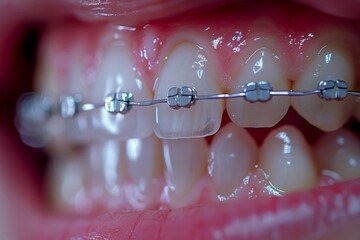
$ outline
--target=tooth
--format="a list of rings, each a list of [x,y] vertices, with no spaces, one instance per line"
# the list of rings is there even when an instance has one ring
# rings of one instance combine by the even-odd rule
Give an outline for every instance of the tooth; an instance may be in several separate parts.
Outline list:
[[[53,159],[47,174],[48,180],[48,184],[47,188],[49,193],[50,200],[56,209],[67,212],[72,212],[84,214],[90,213],[94,208],[92,200],[90,196],[86,180],[86,170],[83,163],[83,158],[77,155],[71,155],[67,156],[60,156]]]
[[[318,83],[322,80],[343,80],[347,82],[349,89],[354,89],[354,67],[350,57],[349,53],[338,47],[330,46],[326,46],[321,49],[315,58],[300,77],[294,84],[294,91],[314,90],[318,87]],[[341,101],[327,101],[316,96],[299,97],[293,98],[292,105],[298,113],[313,125],[324,131],[332,131],[337,129],[344,125],[351,115],[353,110],[353,98],[349,97]]]
[[[234,192],[242,182],[243,178],[247,176],[249,172],[253,170],[258,158],[258,148],[256,143],[246,130],[238,127],[231,123],[230,123],[217,133],[210,147],[209,156],[209,174],[211,177],[217,193],[226,196]]]
[[[316,157],[319,162],[321,169],[330,170],[335,172],[339,174],[342,180],[346,180],[353,179],[360,177],[360,140],[358,136],[353,133],[345,129],[341,129],[334,132],[328,133],[324,133],[314,146],[314,150]]]
[[[315,169],[311,150],[308,144],[300,132],[295,128],[291,126],[285,126],[274,130],[266,137],[260,149],[259,162],[259,167],[263,169],[269,176],[269,180],[275,188],[285,192],[290,192],[309,189],[313,187],[317,182],[317,175]]]
[[[126,152],[128,173],[133,183],[133,195],[134,197],[131,202],[133,207],[136,209],[146,209],[154,207],[161,193],[160,176],[161,178],[163,168],[162,164],[163,160],[161,152],[162,145],[159,139],[152,135],[150,137],[143,139],[134,138],[126,141]]]
[[[250,103],[241,98],[228,99],[227,104],[227,110],[230,117],[235,124],[241,127],[269,127],[273,126],[282,119],[282,118],[286,113],[289,107],[290,101],[288,97],[273,97],[271,100],[265,103],[258,102],[254,103]],[[272,85],[274,90],[278,89],[283,90],[288,88],[284,69],[276,53],[267,47],[257,49],[246,61],[244,66],[240,71],[235,84],[231,91],[234,92],[242,92],[242,85],[251,82],[267,81]]]
[[[168,90],[172,87],[183,87],[181,86],[195,87],[199,95],[219,93],[220,90],[215,81],[213,72],[214,66],[211,65],[211,60],[202,52],[200,48],[190,43],[183,43],[176,46],[172,51],[160,73],[155,86],[155,98],[166,98]],[[155,107],[155,124],[154,129],[157,136],[163,138],[202,137],[213,134],[219,129],[221,122],[223,107],[223,102],[219,99],[214,101],[199,101],[189,109],[184,109],[174,110],[165,104],[159,105]]]
[[[135,62],[127,44],[120,44],[112,43],[105,51],[103,59],[99,69],[98,77],[94,86],[90,88],[90,96],[89,100],[93,102],[104,102],[105,96],[110,93],[116,91],[121,91],[132,92],[134,96],[134,100],[139,101],[151,99],[152,97],[148,88],[135,67]],[[153,131],[152,122],[147,120],[145,122],[144,119],[151,119],[153,112],[152,107],[134,107],[126,115],[118,114],[111,114],[107,112],[102,108],[92,112],[93,122],[93,126],[99,134],[116,137],[119,139],[138,138],[143,138],[149,136]]]
[[[202,138],[195,138],[193,139],[163,140],[163,144],[165,168],[165,174],[168,190],[170,205],[174,207],[179,207],[187,205],[192,200],[186,198],[191,195],[191,191],[196,183],[204,173],[206,167],[206,163],[208,152],[207,142]]]
[[[124,161],[124,156],[120,154],[120,144],[116,141],[111,140],[101,143],[94,143],[80,150],[75,151],[55,157],[48,173],[49,181],[50,195],[53,202],[60,210],[71,211],[78,213],[88,214],[103,210],[112,210],[119,209],[124,204],[123,195]]]

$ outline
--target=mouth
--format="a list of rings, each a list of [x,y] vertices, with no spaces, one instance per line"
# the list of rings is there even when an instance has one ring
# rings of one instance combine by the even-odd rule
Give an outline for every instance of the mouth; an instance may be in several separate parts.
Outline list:
[[[38,8],[31,8],[30,3],[5,5],[0,8],[3,20],[0,36],[0,98],[3,103],[0,108],[0,190],[0,233],[8,239],[287,239],[358,239],[360,223],[360,141],[359,137],[360,97],[348,96],[341,101],[327,101],[316,95],[296,97],[274,95],[270,101],[251,103],[240,98],[200,101],[190,108],[175,110],[164,104],[147,107],[134,107],[126,114],[110,114],[101,108],[79,114],[67,120],[54,113],[43,126],[41,138],[33,139],[16,130],[16,102],[22,93],[32,90],[57,100],[67,94],[79,94],[86,103],[100,103],[112,91],[132,91],[136,100],[160,99],[173,86],[192,86],[200,95],[240,92],[244,83],[266,81],[276,90],[308,91],[316,89],[321,80],[344,80],[350,90],[359,91],[360,67],[356,57],[360,54],[359,6],[350,3],[336,7],[311,6],[306,0],[299,3],[234,1],[220,2],[215,0],[207,3],[200,1],[189,4],[181,2],[115,2],[107,3],[47,1]]]

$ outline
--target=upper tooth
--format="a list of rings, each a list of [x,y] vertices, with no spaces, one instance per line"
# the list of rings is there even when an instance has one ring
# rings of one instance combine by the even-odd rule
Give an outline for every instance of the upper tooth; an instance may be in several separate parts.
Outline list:
[[[237,125],[241,127],[270,127],[276,124],[287,112],[290,102],[288,97],[273,97],[271,101],[264,103],[254,103],[246,102],[245,99],[237,98],[239,99],[229,99],[227,102],[227,111],[232,121]],[[242,92],[242,86],[250,82],[254,82],[267,81],[272,85],[274,89],[279,89],[283,90],[288,89],[286,77],[278,56],[268,48],[264,47],[256,50],[247,60],[244,67],[240,71],[235,84],[231,92]]]
[[[187,86],[196,88],[198,94],[201,95],[218,93],[220,90],[215,81],[212,69],[211,60],[203,53],[199,47],[191,43],[183,43],[176,46],[172,51],[160,73],[155,86],[155,99],[160,98],[166,98],[170,88]],[[184,109],[174,110],[165,104],[156,106],[155,111],[155,125],[154,127],[156,135],[162,138],[199,137],[201,137],[213,134],[219,129],[221,121],[223,108],[222,101],[199,101],[189,109]]]
[[[330,46],[325,46],[320,51],[301,76],[294,84],[294,91],[300,91],[313,90],[317,88],[319,83],[323,80],[344,80],[348,85],[349,90],[354,88],[354,67],[348,53],[338,47]],[[353,109],[353,98],[349,97],[341,101],[327,101],[316,96],[304,96],[302,97],[297,97],[292,99],[292,104],[298,113],[313,125],[325,131],[331,131],[339,128],[348,120],[352,113]]]

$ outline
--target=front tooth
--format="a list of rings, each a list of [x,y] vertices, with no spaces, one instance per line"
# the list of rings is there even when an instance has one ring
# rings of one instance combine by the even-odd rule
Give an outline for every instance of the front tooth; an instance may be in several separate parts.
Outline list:
[[[161,152],[161,141],[153,135],[144,139],[130,139],[125,142],[127,165],[128,173],[133,183],[133,190],[132,194],[134,198],[130,201],[135,209],[142,209],[154,207],[161,193],[160,178],[162,174],[163,165],[162,167],[163,160]]]
[[[100,66],[97,80],[94,86],[90,87],[91,95],[89,99],[93,102],[104,102],[105,96],[111,92],[122,91],[133,93],[134,100],[139,101],[148,100],[152,98],[149,90],[142,78],[135,67],[135,62],[131,53],[129,44],[115,42],[109,44],[109,47],[105,50],[104,57]],[[153,111],[151,107],[133,107],[126,115],[118,114],[111,114],[107,112],[102,108],[92,112],[93,122],[93,126],[100,135],[106,134],[109,137],[113,136],[121,139],[136,138],[143,138],[151,135],[153,131],[152,123],[148,120],[153,116]]]
[[[252,137],[248,133],[245,129],[239,128],[230,122],[226,127],[222,128],[216,136],[210,146],[208,168],[209,174],[213,180],[214,185],[217,192],[219,194],[227,196],[235,191],[242,181],[244,177],[248,175],[250,171],[252,171],[257,161],[258,153],[258,148],[256,143]]]
[[[308,144],[300,132],[295,128],[291,126],[284,126],[271,132],[264,141],[260,149],[259,162],[259,167],[263,169],[269,176],[269,181],[271,182],[272,186],[279,190],[286,192],[290,192],[308,189],[316,185],[317,177],[313,161],[312,153]]]
[[[273,97],[270,101],[263,103],[259,102],[255,103],[250,103],[241,98],[228,99],[227,104],[227,110],[230,117],[233,122],[240,127],[269,127],[273,126],[283,118],[287,111],[290,103],[289,97]],[[265,47],[258,49],[246,60],[245,65],[240,71],[235,84],[231,91],[234,92],[242,92],[242,86],[250,82],[268,81],[276,91],[278,89],[283,90],[288,89],[284,68],[277,54],[269,48]]]
[[[163,141],[163,145],[165,166],[165,175],[169,192],[169,204],[174,207],[179,207],[184,206],[190,203],[191,199],[186,198],[190,196],[191,190],[203,174],[206,167],[207,154],[208,154],[206,141],[202,138],[195,138],[193,139],[188,139],[166,140]]]
[[[219,93],[220,90],[215,81],[213,72],[214,66],[211,65],[211,59],[207,57],[199,47],[191,43],[181,43],[175,47],[172,51],[160,73],[155,85],[155,99],[160,98],[166,98],[168,91],[171,87],[181,87],[186,86],[196,88],[197,94],[201,95]],[[156,106],[155,111],[155,125],[154,129],[157,136],[161,138],[203,137],[209,135],[214,134],[220,127],[223,109],[223,102],[220,100],[216,101],[199,101],[189,109],[184,109],[174,110],[165,104]]]
[[[320,50],[315,58],[300,77],[294,84],[294,91],[304,91],[317,89],[319,82],[323,80],[344,80],[348,85],[349,90],[354,88],[354,67],[350,57],[349,53],[338,47],[332,46],[325,46]],[[351,115],[353,110],[353,98],[349,97],[341,101],[329,101],[319,98],[319,96],[313,95],[314,96],[298,97],[292,99],[292,104],[296,111],[310,123],[322,130],[327,131],[332,131],[337,129],[344,125]]]
[[[321,137],[316,143],[314,147],[314,151],[319,162],[321,168],[326,170],[330,170],[335,172],[339,174],[342,180],[346,180],[353,179],[360,177],[360,140],[358,136],[351,132],[344,129],[342,129],[337,131],[329,133],[324,133]]]

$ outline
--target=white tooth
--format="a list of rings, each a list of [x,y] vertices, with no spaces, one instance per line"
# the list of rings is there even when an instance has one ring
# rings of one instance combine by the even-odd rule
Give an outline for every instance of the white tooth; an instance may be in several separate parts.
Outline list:
[[[314,147],[314,151],[322,169],[329,170],[333,171],[339,174],[342,180],[346,180],[353,179],[360,177],[360,140],[358,136],[351,132],[344,129],[342,129],[337,131],[323,134],[319,140],[316,143]]]
[[[195,87],[199,95],[219,93],[220,90],[215,81],[213,70],[215,67],[211,65],[211,61],[200,48],[191,43],[183,43],[176,46],[172,51],[161,71],[157,80],[155,88],[155,99],[160,98],[166,98],[168,91],[171,87],[181,87],[186,86],[191,87]],[[184,109],[174,110],[165,104],[156,106],[155,111],[155,132],[158,137],[163,138],[202,137],[213,134],[219,129],[221,122],[223,107],[223,101],[218,100],[212,101],[199,101],[189,109]]]
[[[318,83],[322,80],[343,80],[347,82],[349,89],[354,89],[354,67],[349,53],[337,47],[331,46],[326,46],[321,49],[315,58],[300,77],[294,84],[294,91],[304,91],[317,89]],[[327,131],[333,131],[343,126],[352,114],[354,98],[349,97],[341,101],[328,101],[321,99],[317,96],[313,95],[314,96],[298,97],[292,99],[292,104],[296,111],[310,123],[322,130]]]
[[[290,192],[309,189],[309,188],[314,187],[317,182],[317,177],[312,154],[310,147],[300,132],[295,128],[291,126],[285,126],[274,130],[266,137],[260,149],[259,162],[259,167],[263,169],[269,176],[269,181],[271,182],[272,186],[281,191]]]
[[[106,50],[101,64],[100,64],[98,77],[96,83],[91,89],[89,100],[93,102],[104,102],[105,96],[111,92],[120,91],[132,92],[136,101],[148,100],[152,98],[149,90],[142,78],[135,67],[135,62],[127,44],[120,44],[112,43]],[[97,130],[98,135],[105,135],[104,138],[113,137],[122,139],[135,138],[143,138],[151,135],[153,131],[152,123],[148,120],[153,117],[153,109],[150,107],[133,107],[126,115],[120,114],[111,114],[107,112],[102,108],[92,112],[92,118],[93,128]]]
[[[133,183],[133,199],[130,201],[135,209],[145,209],[154,207],[158,200],[161,193],[160,178],[162,175],[163,166],[162,165],[163,162],[161,144],[160,140],[153,135],[144,139],[130,139],[126,141],[126,148],[127,164],[128,173]]]
[[[103,143],[95,143],[81,150],[55,158],[49,170],[50,194],[54,203],[60,210],[71,211],[88,214],[96,212],[100,210],[114,210],[120,208],[124,202],[123,197],[123,191],[124,161],[124,156],[120,154],[120,147],[118,142],[114,141],[108,141]]]
[[[221,129],[219,133],[217,133],[210,147],[209,156],[209,173],[213,181],[217,193],[226,196],[234,192],[242,182],[243,178],[247,176],[254,168],[257,161],[258,153],[258,148],[256,143],[246,130],[238,127],[231,123]]]
[[[186,197],[191,195],[192,189],[203,174],[206,168],[206,161],[208,153],[206,140],[202,138],[195,138],[193,139],[163,140],[163,144],[165,167],[165,175],[169,191],[170,205],[174,207],[179,207],[187,205],[191,201]]]
[[[287,112],[290,102],[289,97],[273,97],[271,100],[265,103],[258,102],[254,103],[250,103],[241,98],[236,98],[227,100],[227,111],[232,121],[237,125],[241,127],[270,127],[278,123]],[[231,91],[234,92],[241,92],[244,84],[251,82],[267,81],[271,84],[275,90],[281,90],[288,89],[284,68],[275,52],[265,46],[264,48],[257,49],[247,60],[244,67],[240,71],[235,84]]]
[[[53,159],[53,160],[48,171],[48,189],[51,201],[55,208],[61,211],[72,212],[84,214],[88,214],[93,210],[94,206],[93,200],[90,195],[86,177],[87,175],[87,171],[83,161],[84,161],[83,157],[76,155],[59,157]]]

